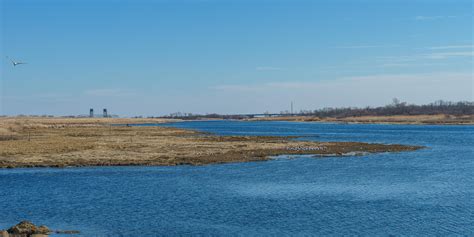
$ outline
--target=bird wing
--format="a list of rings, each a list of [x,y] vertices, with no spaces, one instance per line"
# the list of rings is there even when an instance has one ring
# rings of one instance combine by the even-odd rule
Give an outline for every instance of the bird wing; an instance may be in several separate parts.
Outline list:
[[[21,64],[28,64],[25,62],[15,62],[14,60],[7,56],[6,58],[9,59],[14,66]]]

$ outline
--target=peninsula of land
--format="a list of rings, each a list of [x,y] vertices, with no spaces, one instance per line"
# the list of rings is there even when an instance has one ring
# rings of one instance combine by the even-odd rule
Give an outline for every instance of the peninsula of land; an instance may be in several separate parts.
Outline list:
[[[80,118],[44,118],[22,117],[2,117],[0,121],[0,168],[35,167],[68,167],[91,166],[147,166],[200,165],[218,163],[257,161],[267,160],[276,155],[309,154],[321,156],[389,152],[413,151],[422,148],[417,146],[374,144],[355,142],[320,142],[298,141],[288,137],[266,136],[220,136],[194,131],[175,128],[154,126],[127,126],[133,124],[172,122],[174,120],[158,119]]]

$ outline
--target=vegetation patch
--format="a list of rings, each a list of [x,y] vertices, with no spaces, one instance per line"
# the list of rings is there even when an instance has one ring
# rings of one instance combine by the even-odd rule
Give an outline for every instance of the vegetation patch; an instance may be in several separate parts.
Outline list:
[[[283,155],[302,155],[309,154],[325,156],[329,154],[343,156],[347,154],[364,152],[369,153],[413,151],[422,148],[418,146],[375,144],[352,142],[322,142],[300,141],[293,139],[296,137],[266,136],[219,136],[188,130],[167,127],[109,126],[107,118],[96,122],[81,123],[80,119],[72,118],[68,120],[41,119],[35,120],[30,118],[26,121],[20,119],[10,120],[16,125],[16,140],[0,140],[0,168],[31,167],[62,167],[85,166],[113,166],[136,165],[152,166],[161,165],[199,165],[219,163],[258,161],[269,160],[272,156]],[[7,127],[12,124],[0,118],[0,123]],[[123,119],[122,123],[133,123],[133,119]],[[24,128],[21,124],[28,124]]]

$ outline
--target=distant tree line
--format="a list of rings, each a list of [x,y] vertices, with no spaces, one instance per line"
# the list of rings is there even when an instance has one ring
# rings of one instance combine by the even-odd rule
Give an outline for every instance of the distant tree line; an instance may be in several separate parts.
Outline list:
[[[400,102],[400,99],[395,98],[392,103],[385,106],[377,107],[369,107],[361,108],[355,107],[327,108],[312,110],[302,110],[299,112],[292,114],[288,111],[279,112],[281,116],[302,116],[329,117],[338,118],[364,116],[379,116],[402,115],[429,115],[442,114],[459,116],[460,115],[474,115],[474,102],[464,101],[454,102],[439,100],[429,104],[423,105],[408,104],[407,102]],[[174,113],[163,117],[168,118],[174,118],[194,120],[197,119],[242,119],[255,117],[251,115],[231,115],[209,114],[204,115],[187,113]],[[264,112],[263,116],[267,115],[270,116],[269,112]]]
[[[343,117],[366,116],[379,116],[402,115],[433,115],[437,114],[456,115],[474,115],[474,102],[462,101],[458,102],[454,102],[439,100],[426,105],[421,105],[409,104],[405,102],[401,102],[395,98],[391,104],[380,107],[374,107],[356,108],[352,107],[342,108],[326,108],[310,111],[300,111],[297,115],[309,116],[342,118]]]

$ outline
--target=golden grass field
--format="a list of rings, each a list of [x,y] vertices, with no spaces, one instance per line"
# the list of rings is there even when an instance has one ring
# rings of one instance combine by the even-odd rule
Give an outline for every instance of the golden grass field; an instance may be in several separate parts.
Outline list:
[[[111,126],[115,124],[154,123],[168,122],[171,120],[155,119],[121,119],[103,118],[99,119],[79,118],[7,118],[0,118],[0,168],[29,167],[105,166],[136,165],[178,165],[182,164],[201,165],[205,164],[267,160],[272,156],[284,154],[293,154],[340,155],[352,152],[394,152],[415,150],[421,148],[416,146],[388,145],[351,142],[312,142],[296,141],[286,137],[219,136],[175,128],[155,127]]]

